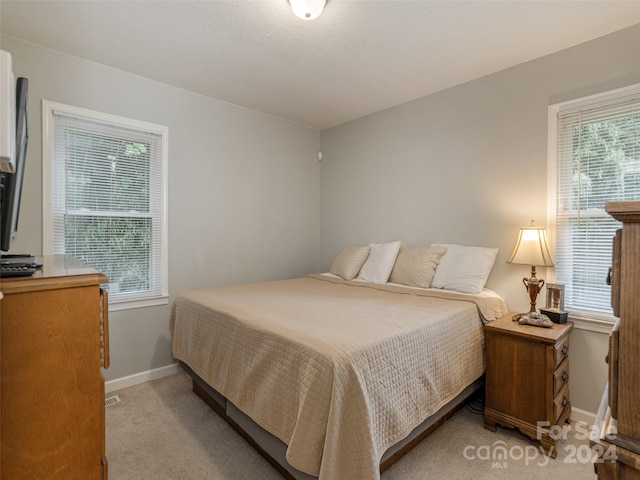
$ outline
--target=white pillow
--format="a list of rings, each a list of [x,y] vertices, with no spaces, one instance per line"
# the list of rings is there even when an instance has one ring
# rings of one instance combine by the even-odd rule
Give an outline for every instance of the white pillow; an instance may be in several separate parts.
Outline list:
[[[459,291],[459,292],[476,294],[481,292],[493,267],[498,252],[498,248],[475,247],[445,244],[433,244],[446,247],[446,253],[441,257],[430,287]]]
[[[387,282],[392,270],[401,245],[401,241],[382,244],[370,244],[369,256],[360,270],[357,278],[373,283],[381,284]]]

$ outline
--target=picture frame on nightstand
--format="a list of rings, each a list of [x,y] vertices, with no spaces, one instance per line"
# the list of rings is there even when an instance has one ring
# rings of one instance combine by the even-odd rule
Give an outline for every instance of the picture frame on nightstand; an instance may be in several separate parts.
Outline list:
[[[559,324],[563,324],[567,322],[568,314],[564,309],[564,284],[552,283],[554,284],[549,283],[546,287],[547,288],[546,305],[545,309],[540,309],[540,312],[550,318],[552,322]]]
[[[548,283],[546,289],[547,287],[546,305],[545,309],[547,310],[564,311],[564,284],[552,283]]]

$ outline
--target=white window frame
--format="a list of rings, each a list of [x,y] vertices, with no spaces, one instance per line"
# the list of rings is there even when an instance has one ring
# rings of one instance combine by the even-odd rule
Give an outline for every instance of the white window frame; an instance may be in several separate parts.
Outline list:
[[[629,86],[556,104],[548,106],[548,142],[547,185],[547,230],[550,246],[555,253],[557,236],[556,210],[557,204],[557,180],[556,176],[558,159],[558,113],[570,109],[576,109],[589,105],[606,105],[611,99],[640,94],[640,83]],[[577,328],[609,334],[616,319],[613,315],[600,314],[593,312],[578,311],[569,313]],[[548,271],[548,282],[553,284],[556,280],[556,271],[551,267]]]
[[[109,305],[110,311],[114,311],[168,304],[168,230],[167,226],[168,212],[167,192],[168,188],[168,127],[96,111],[49,101],[42,100],[43,195],[43,254],[48,255],[54,254],[54,221],[53,188],[54,174],[53,170],[54,158],[54,123],[53,119],[54,111],[70,116],[129,128],[160,135],[162,144],[161,166],[162,212],[161,245],[159,251],[160,257],[160,294],[144,296],[133,299],[109,297]]]

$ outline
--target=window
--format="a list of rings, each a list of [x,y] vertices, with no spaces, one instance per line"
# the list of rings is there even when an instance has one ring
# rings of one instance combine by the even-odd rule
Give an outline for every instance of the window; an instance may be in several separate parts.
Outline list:
[[[621,225],[606,213],[605,204],[609,201],[640,200],[640,84],[631,87],[549,107],[549,179],[550,229],[554,232],[556,259],[555,281],[565,284],[565,308],[578,316],[589,318],[611,318],[610,288],[605,281],[611,262],[613,234]]]
[[[110,282],[107,286],[112,310],[167,303],[167,235],[166,212],[167,127],[132,120],[69,106],[43,101],[44,169],[44,254],[70,254],[83,260],[109,277]]]

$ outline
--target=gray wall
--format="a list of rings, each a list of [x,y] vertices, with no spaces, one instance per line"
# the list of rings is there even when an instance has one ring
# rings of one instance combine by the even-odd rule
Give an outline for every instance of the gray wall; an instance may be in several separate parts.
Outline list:
[[[276,118],[205,97],[7,37],[2,35],[0,47],[12,53],[15,75],[30,78],[30,137],[18,239],[10,251],[42,253],[42,184],[41,99],[48,100],[169,126],[169,301],[182,291],[197,287],[299,276],[317,270],[319,248],[320,164],[315,156],[321,145],[319,132]],[[107,381],[173,364],[170,346],[169,305],[110,313],[111,368],[104,373]]]
[[[327,130],[322,132],[322,175],[321,266],[327,267],[343,246],[402,239],[415,246],[441,242],[498,247],[499,255],[487,286],[504,296],[511,310],[528,311],[528,297],[520,279],[529,276],[529,267],[505,264],[521,228],[534,219],[537,225],[546,226],[547,206],[547,110],[551,104],[640,82],[640,25],[619,32]],[[573,404],[580,409],[595,413],[606,378],[604,359],[607,348],[607,335],[582,330],[572,335],[571,390]],[[544,269],[538,277],[548,278]]]
[[[533,219],[540,225],[546,224],[547,105],[640,81],[640,25],[576,47],[326,130],[321,134],[304,127],[3,36],[0,48],[13,52],[15,73],[30,78],[31,137],[19,238],[12,251],[42,252],[41,98],[169,126],[169,286],[171,298],[188,288],[290,277],[327,269],[335,256],[346,245],[402,239],[415,245],[444,242],[500,247],[500,252],[488,286],[505,296],[511,310],[525,311],[528,300],[520,279],[528,275],[528,267],[505,264],[519,229]],[[106,373],[107,379],[115,379],[171,364],[168,306],[114,312],[111,316],[111,368]],[[594,413],[607,375],[603,360],[607,347],[607,335],[577,328],[572,335],[571,390],[573,406]],[[321,144],[324,157],[321,165],[315,158]]]

